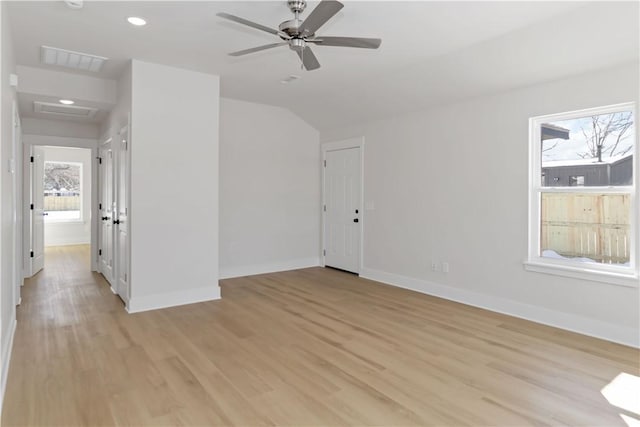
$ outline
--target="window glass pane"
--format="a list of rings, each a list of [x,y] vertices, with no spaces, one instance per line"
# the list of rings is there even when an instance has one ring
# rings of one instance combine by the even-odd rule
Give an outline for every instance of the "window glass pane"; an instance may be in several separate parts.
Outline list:
[[[550,258],[560,258],[587,263],[603,263],[629,266],[630,256],[630,194],[623,194],[541,193],[541,215],[540,256]]]
[[[44,204],[45,218],[47,221],[66,220],[81,220],[81,196],[80,192],[81,186],[81,165],[77,163],[45,162],[44,171]]]
[[[542,186],[556,187],[577,186],[627,186],[632,184],[633,170],[633,156],[635,140],[635,125],[633,121],[633,114],[629,111],[589,116],[574,119],[548,122],[541,125],[541,140]],[[577,182],[577,177],[581,177],[582,185]]]

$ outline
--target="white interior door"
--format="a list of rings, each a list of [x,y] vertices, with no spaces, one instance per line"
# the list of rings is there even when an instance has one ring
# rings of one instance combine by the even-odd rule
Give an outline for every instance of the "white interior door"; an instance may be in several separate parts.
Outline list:
[[[360,204],[361,178],[361,149],[356,147],[331,151],[326,151],[324,172],[325,230],[325,265],[356,273],[359,273],[360,256],[361,210]]]
[[[117,198],[116,241],[117,248],[116,253],[117,258],[118,294],[124,301],[128,303],[129,297],[129,252],[128,229],[128,220],[129,156],[129,136],[128,127],[124,127],[120,133],[120,142],[118,152],[118,177]]]
[[[45,214],[44,207],[44,151],[42,147],[34,146],[32,150],[31,175],[31,202],[33,207],[31,211],[32,230],[31,235],[31,276],[40,271],[44,266],[44,218]]]
[[[114,238],[113,234],[114,206],[114,165],[113,152],[110,141],[101,147],[99,169],[101,186],[100,203],[100,238],[99,261],[100,271],[114,289],[114,247],[113,242]]]

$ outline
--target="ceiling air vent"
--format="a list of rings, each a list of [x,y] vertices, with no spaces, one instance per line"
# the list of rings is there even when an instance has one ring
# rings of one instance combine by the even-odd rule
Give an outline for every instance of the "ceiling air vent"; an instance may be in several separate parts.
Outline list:
[[[104,63],[109,58],[83,53],[46,46],[41,46],[41,62],[45,64],[87,71],[96,72],[100,71]]]
[[[91,107],[74,106],[70,105],[64,105],[53,103],[34,101],[34,112],[48,114],[72,118],[93,118],[99,110]]]

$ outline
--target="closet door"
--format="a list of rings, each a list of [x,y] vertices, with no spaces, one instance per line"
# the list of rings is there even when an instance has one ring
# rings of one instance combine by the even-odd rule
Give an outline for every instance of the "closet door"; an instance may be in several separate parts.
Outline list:
[[[129,287],[129,232],[129,168],[130,164],[129,147],[129,130],[128,126],[120,130],[117,168],[118,172],[117,197],[117,217],[115,221],[116,228],[117,262],[118,287],[117,292],[124,301],[128,302],[130,294]]]
[[[115,291],[114,282],[114,233],[113,222],[115,205],[114,200],[114,159],[111,138],[100,148],[100,181],[101,185],[100,204],[100,230],[101,236],[100,240],[99,261],[100,271]]]

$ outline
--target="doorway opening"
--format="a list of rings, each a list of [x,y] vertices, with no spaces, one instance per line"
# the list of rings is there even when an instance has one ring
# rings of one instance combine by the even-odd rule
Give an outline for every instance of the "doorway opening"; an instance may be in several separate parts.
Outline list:
[[[49,264],[47,259],[48,255],[60,252],[62,248],[70,249],[64,253],[78,255],[79,259],[72,263],[76,268],[82,266],[82,270],[91,271],[93,266],[91,258],[92,248],[95,244],[93,236],[92,206],[94,187],[93,150],[88,148],[57,146],[34,146],[27,147],[28,167],[25,172],[25,202],[28,206],[26,214],[24,247],[28,249],[25,266],[26,277],[32,277]]]
[[[323,231],[323,265],[353,273],[359,274],[362,266],[363,226],[364,213],[363,208],[363,157],[364,143],[363,138],[354,138],[347,140],[326,143],[322,145],[323,162],[323,202],[322,209]]]

